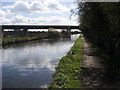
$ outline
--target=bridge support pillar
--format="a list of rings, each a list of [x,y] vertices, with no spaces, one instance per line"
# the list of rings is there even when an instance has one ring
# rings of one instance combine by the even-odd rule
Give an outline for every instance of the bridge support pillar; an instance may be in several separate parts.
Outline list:
[[[0,29],[0,38],[4,37],[4,30],[1,26]]]
[[[23,28],[24,36],[28,37],[28,30],[27,32],[28,29],[27,28]]]
[[[67,32],[70,32],[71,31],[71,27],[69,26],[68,25]]]
[[[15,36],[19,36],[22,37],[20,36],[27,37],[28,36],[27,29],[28,28],[23,28],[23,30],[20,28],[14,28],[14,32]]]

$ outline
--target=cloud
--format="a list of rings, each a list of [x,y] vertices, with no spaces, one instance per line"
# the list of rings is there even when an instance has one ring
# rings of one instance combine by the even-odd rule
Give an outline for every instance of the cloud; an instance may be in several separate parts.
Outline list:
[[[10,24],[10,20],[3,17],[4,18],[0,18],[0,24]]]
[[[59,3],[58,1],[54,0],[45,0],[45,2],[44,2],[47,6],[49,9],[54,11],[54,10],[58,11],[57,10],[62,12],[66,12],[70,10],[66,7],[66,6]]]
[[[12,13],[19,13],[23,12],[24,13],[28,13],[30,9],[29,6],[28,2],[21,1],[17,1],[11,6],[7,5],[9,6],[3,6],[2,9],[10,10]]]
[[[58,0],[56,1],[63,2],[73,2],[77,0]],[[19,0],[9,0],[9,2],[14,2],[19,1]],[[3,2],[8,2],[8,0],[0,0]],[[32,0],[26,0],[29,2],[30,1],[34,1]],[[41,0],[35,0],[38,1],[43,1]],[[27,1],[25,0],[20,0],[22,1]]]
[[[2,24],[15,24],[13,25],[17,24],[17,25],[21,24],[26,25],[26,24],[31,25],[35,25],[48,24],[46,25],[51,24],[57,24],[61,25],[61,24],[66,25],[75,24],[73,25],[77,24],[76,21],[76,16],[72,16],[72,19],[70,20],[62,15],[58,16],[57,16],[59,13],[63,13],[63,15],[66,11],[68,13],[71,13],[69,12],[71,8],[76,7],[72,5],[66,6],[58,1],[59,0],[46,0],[42,1],[36,0],[31,2],[23,1],[16,1],[13,5],[3,6],[0,11],[0,21],[2,21]],[[56,16],[52,16],[50,13],[56,13],[53,15],[57,15]],[[46,16],[41,16],[41,13],[45,13],[46,14],[42,14]],[[48,15],[50,14],[50,16]],[[64,14],[66,15],[68,14]],[[39,14],[36,14],[37,13]],[[28,15],[29,14],[31,15]]]
[[[72,9],[76,9],[78,6],[75,4],[71,4],[70,7]]]
[[[16,24],[20,25],[18,24],[22,25],[31,24],[31,25],[36,24],[43,24],[43,23],[39,21],[38,23],[38,18],[31,18],[20,15],[17,15],[15,16],[10,19],[8,20],[10,20],[10,24]]]
[[[20,1],[18,1],[13,5],[12,10],[14,12],[27,12],[28,13],[30,9],[29,6],[30,5],[26,2]]]
[[[30,5],[30,10],[33,11],[46,11],[47,9],[47,7],[42,3],[44,2],[37,1],[33,1]]]
[[[72,15],[71,18],[71,20],[76,21],[78,20],[79,16],[77,15]]]
[[[3,18],[5,16],[5,12],[2,10],[0,10],[0,18]]]
[[[29,2],[21,1],[17,1],[11,6],[5,6],[1,8],[4,9],[8,9],[12,11],[10,12],[17,13],[25,13],[29,14],[36,13],[60,13],[69,11],[69,9],[64,5],[63,5],[56,0],[46,0],[42,2],[43,1],[39,1],[35,0],[36,1]]]
[[[4,19],[5,20],[4,16],[5,18],[5,14],[7,14],[2,10],[0,10],[0,23],[1,25],[3,21],[3,17]]]
[[[58,16],[54,16],[44,17],[33,18],[27,17],[21,15],[17,15],[13,17],[8,19],[6,18],[2,18],[1,21],[2,19],[2,24],[8,24],[12,25],[10,24],[17,25],[46,25],[44,24],[49,25],[53,24],[56,25],[54,24],[59,25],[67,25],[72,24],[73,25],[74,24],[75,26],[76,22],[77,21],[69,20],[66,18]]]

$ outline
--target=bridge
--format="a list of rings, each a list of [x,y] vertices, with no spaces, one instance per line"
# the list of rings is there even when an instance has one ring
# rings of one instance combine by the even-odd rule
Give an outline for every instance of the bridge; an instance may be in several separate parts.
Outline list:
[[[15,30],[24,29],[22,30],[27,31],[29,29],[47,29],[51,28],[58,29],[67,29],[67,30],[69,33],[71,29],[79,29],[79,26],[67,25],[0,25],[2,27],[2,31],[4,31],[4,29],[11,29]]]
[[[13,29],[13,31],[16,31],[13,33],[17,33],[15,34],[19,33],[20,34],[21,33],[25,36],[29,35],[28,34],[28,29],[47,29],[51,28],[65,30],[66,28],[67,32],[70,32],[72,28],[73,29],[79,29],[79,26],[67,25],[0,25],[0,29],[2,29],[0,31],[2,31],[2,35],[6,34],[5,33],[4,31],[6,31],[3,29]],[[17,31],[19,31],[19,32],[15,32]]]

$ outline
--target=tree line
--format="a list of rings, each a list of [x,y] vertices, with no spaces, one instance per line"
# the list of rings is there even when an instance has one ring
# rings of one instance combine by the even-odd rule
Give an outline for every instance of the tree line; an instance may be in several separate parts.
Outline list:
[[[80,28],[83,33],[85,36],[87,38],[93,43],[97,46],[99,47],[107,53],[111,59],[110,63],[111,62],[112,63],[111,66],[114,62],[114,67],[119,68],[120,68],[120,36],[120,2],[79,2],[78,0],[78,6],[77,10],[79,17]]]

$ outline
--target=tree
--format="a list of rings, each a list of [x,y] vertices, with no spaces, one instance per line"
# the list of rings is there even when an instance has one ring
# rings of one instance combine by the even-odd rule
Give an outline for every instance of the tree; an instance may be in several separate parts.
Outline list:
[[[105,51],[109,55],[112,60],[111,62],[115,62],[111,64],[115,64],[115,67],[119,67],[120,69],[119,63],[120,65],[120,2],[102,2],[79,2],[78,0],[79,12],[78,10],[79,20],[80,26],[83,33],[86,38],[87,38],[96,45],[98,46]]]

